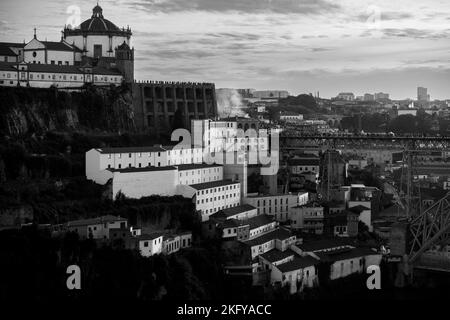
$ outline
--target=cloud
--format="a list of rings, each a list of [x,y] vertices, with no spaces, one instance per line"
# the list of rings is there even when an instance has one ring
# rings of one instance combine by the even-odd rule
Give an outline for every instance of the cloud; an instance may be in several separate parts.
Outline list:
[[[149,0],[147,1],[135,2],[134,6],[153,12],[161,12],[166,13],[184,11],[230,12],[253,13],[268,13],[266,12],[289,14],[319,14],[324,12],[336,10],[340,8],[338,4],[331,0]]]
[[[390,37],[412,38],[417,39],[444,39],[450,37],[449,29],[442,31],[437,31],[424,29],[406,28],[385,28],[381,30],[385,36]]]
[[[414,18],[414,15],[410,13],[406,12],[386,11],[380,10],[380,19],[384,21],[399,20],[397,21],[402,20]],[[360,22],[366,22],[370,17],[372,13],[371,14],[367,13],[361,13],[356,16],[356,20]]]

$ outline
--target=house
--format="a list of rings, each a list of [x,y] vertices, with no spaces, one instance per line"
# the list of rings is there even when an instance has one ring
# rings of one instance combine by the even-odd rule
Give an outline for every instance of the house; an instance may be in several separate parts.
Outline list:
[[[155,233],[148,234],[144,234],[137,237],[136,236],[137,243],[138,241],[138,246],[140,253],[143,257],[147,257],[152,256],[156,254],[161,254],[163,251],[163,238],[164,234],[161,232],[153,232]]]
[[[81,239],[93,238],[91,239],[108,239],[110,234],[110,229],[123,229],[127,228],[127,219],[110,215],[101,216],[101,217],[71,221],[67,223],[67,229],[71,232],[76,232]]]
[[[198,212],[200,213],[202,221],[207,221],[211,215],[221,210],[239,206],[241,197],[240,182],[238,181],[226,180],[222,180],[189,185],[190,186],[182,185],[178,185],[178,193],[187,198],[192,198]]]
[[[238,206],[224,209],[219,211],[215,213],[210,216],[210,219],[218,220],[218,221],[222,220],[233,219],[243,220],[248,219],[254,217],[258,215],[257,208],[251,205],[247,204],[243,204]]]
[[[289,287],[289,292],[293,294],[299,291],[302,291],[305,286],[310,288],[318,285],[318,270],[316,266],[319,264],[319,260],[308,256],[305,257],[295,256],[292,260],[278,265],[274,266],[271,273],[271,280],[272,284],[280,283],[282,287],[287,286]]]
[[[136,237],[137,242],[140,253],[143,257],[148,257],[152,256],[156,254],[164,254],[168,255],[177,252],[181,249],[187,248],[192,246],[192,232],[184,232],[178,233],[158,231],[147,234],[144,234]]]
[[[315,254],[321,261],[330,263],[330,280],[334,280],[345,277],[352,274],[361,274],[371,265],[379,265],[381,261],[382,255],[369,248],[354,248],[348,247],[341,249],[337,249],[315,253]]]
[[[293,207],[290,217],[291,225],[292,229],[300,229],[308,233],[321,234],[323,233],[324,225],[324,208],[316,203],[313,202],[299,206]]]
[[[286,194],[265,195],[251,194],[244,198],[244,203],[250,204],[258,209],[258,214],[264,214],[273,215],[277,221],[287,221],[292,213],[293,207],[301,205],[308,203],[309,196],[307,192],[298,192],[300,193]]]
[[[177,252],[181,249],[191,247],[192,243],[192,232],[182,232],[184,233],[172,234],[165,234],[163,238],[163,244],[162,253],[167,254],[171,254]]]
[[[239,206],[222,210],[210,216],[209,220],[203,223],[203,233],[208,237],[212,237],[217,236],[223,239],[242,240],[242,241],[251,239],[270,231],[276,228],[278,224],[273,218],[273,216],[265,215],[257,215],[255,207],[248,205]]]
[[[353,237],[357,236],[358,232],[358,228],[359,214],[348,210],[343,211],[332,215],[328,215],[325,219],[325,232],[335,237]]]
[[[364,272],[369,265],[379,265],[381,261],[382,255],[371,248],[361,247],[356,247],[350,239],[340,238],[336,238],[334,239],[324,239],[306,242],[295,246],[297,252],[303,256],[310,256],[330,265],[330,270],[329,279],[333,280],[345,277],[349,275]]]
[[[12,47],[13,44],[2,42],[0,42],[0,61],[3,62],[20,62],[19,60],[19,56],[18,52],[15,52],[14,47]],[[23,49],[23,44],[22,47]]]
[[[301,174],[305,172],[311,172],[315,173],[318,177],[319,172],[320,162],[319,158],[294,158],[288,160],[288,165],[289,169],[292,174]]]
[[[273,249],[259,256],[262,269],[270,272],[270,281],[271,285],[289,286],[290,292],[292,294],[303,289],[303,287],[312,287],[318,284],[318,273],[316,267],[320,261],[310,256],[302,256],[290,249],[283,251],[277,249]]]
[[[251,258],[254,259],[259,255],[269,251],[276,248],[282,251],[288,249],[291,245],[296,243],[297,238],[288,229],[281,227],[264,234],[256,238],[248,240],[243,242],[249,249],[251,253]]]

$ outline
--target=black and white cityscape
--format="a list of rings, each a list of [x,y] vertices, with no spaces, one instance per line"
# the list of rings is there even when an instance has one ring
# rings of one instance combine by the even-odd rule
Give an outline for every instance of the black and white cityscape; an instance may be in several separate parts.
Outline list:
[[[181,302],[167,310],[169,314],[199,319],[221,314],[232,316],[276,316],[272,303],[318,300],[396,300],[450,298],[450,3],[445,1],[295,0],[102,0],[56,1],[2,0],[0,14],[0,301],[47,302],[127,301],[140,303]],[[228,303],[222,308],[194,305],[195,300]]]

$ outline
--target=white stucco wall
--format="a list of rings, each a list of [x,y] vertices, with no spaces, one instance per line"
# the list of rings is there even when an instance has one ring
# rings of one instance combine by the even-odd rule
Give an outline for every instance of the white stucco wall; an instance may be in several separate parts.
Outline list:
[[[143,240],[139,240],[139,250],[142,256],[147,257],[157,254],[161,254],[162,253],[163,245],[163,236],[161,236],[154,239]]]
[[[301,194],[273,195],[252,197],[248,197],[244,198],[243,202],[255,206],[258,210],[258,214],[267,214],[275,216],[275,219],[282,221],[286,221],[290,217],[293,207],[306,204],[308,201],[308,193],[299,193]]]
[[[126,197],[138,199],[142,197],[147,197],[152,195],[173,196],[176,194],[177,180],[177,170],[165,170],[163,171],[123,172],[125,173],[118,172],[114,172],[113,176],[112,195],[114,200],[119,191],[122,192]]]
[[[179,183],[186,185],[208,182],[217,181],[223,180],[223,166],[216,166],[218,167],[203,168],[199,169],[181,170],[179,168],[178,176],[179,174]]]

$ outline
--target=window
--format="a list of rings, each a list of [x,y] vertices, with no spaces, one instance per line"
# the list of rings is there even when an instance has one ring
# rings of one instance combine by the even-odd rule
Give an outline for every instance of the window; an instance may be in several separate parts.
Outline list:
[[[62,61],[58,61],[58,65],[62,65]]]
[[[145,241],[143,245],[144,247],[148,247],[148,241]]]
[[[51,60],[51,64],[54,65],[55,63],[55,61],[53,60]]]
[[[68,66],[69,65],[69,61],[65,61],[65,64]]]

